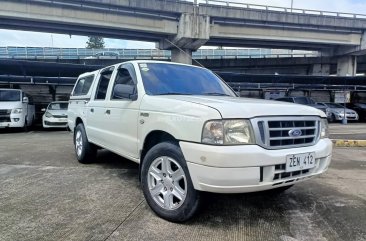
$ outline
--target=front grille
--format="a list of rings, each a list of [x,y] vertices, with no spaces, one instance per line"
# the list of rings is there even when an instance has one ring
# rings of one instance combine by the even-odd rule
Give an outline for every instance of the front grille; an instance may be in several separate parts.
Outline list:
[[[0,116],[0,122],[11,122],[11,121],[10,117],[2,116]]]
[[[319,136],[319,132],[320,118],[312,117],[268,117],[269,118],[254,119],[254,126],[258,126],[258,130],[256,137],[258,144],[267,148],[272,149],[292,148],[294,147],[309,146],[315,144]],[[291,135],[295,130],[298,135]]]
[[[45,125],[52,126],[63,126],[67,124],[67,122],[51,122],[45,121]]]
[[[67,115],[53,115],[54,118],[67,118]]]
[[[11,122],[10,116],[11,110],[5,109],[1,109],[0,112],[0,122]]]
[[[0,116],[5,115],[9,115],[11,112],[11,110],[5,109],[1,109],[0,112]]]

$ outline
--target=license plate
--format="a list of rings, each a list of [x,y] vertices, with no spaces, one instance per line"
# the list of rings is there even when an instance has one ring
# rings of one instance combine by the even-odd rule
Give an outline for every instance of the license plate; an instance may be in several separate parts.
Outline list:
[[[315,167],[315,153],[313,152],[310,153],[306,153],[289,155],[286,158],[286,172],[290,172],[309,169]]]

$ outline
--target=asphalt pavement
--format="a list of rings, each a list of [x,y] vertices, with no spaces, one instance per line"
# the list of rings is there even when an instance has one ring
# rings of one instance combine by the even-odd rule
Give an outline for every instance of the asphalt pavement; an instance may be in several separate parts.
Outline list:
[[[350,240],[359,241],[366,241],[366,148],[338,148],[334,150],[333,161],[327,173],[321,176],[296,185],[279,196],[272,196],[266,193],[231,195],[205,194],[201,212],[189,222],[182,224],[170,223],[157,217],[146,204],[138,182],[138,165],[106,151],[100,151],[96,163],[85,165],[80,164],[76,161],[73,150],[71,133],[63,131],[38,131],[26,133],[4,133],[0,132],[0,241],[29,240],[150,240],[221,240],[326,241]]]

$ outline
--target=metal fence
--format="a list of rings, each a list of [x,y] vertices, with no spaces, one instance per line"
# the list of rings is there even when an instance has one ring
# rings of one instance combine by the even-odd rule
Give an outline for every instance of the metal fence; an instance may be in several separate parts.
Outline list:
[[[329,16],[337,17],[352,18],[359,18],[366,19],[366,14],[344,13],[341,12],[327,11],[308,9],[303,9],[284,7],[273,6],[253,4],[244,3],[231,1],[221,0],[197,0],[197,4],[200,5],[204,4],[209,5],[217,5],[229,7],[240,8],[253,9],[260,10],[275,11],[291,13],[306,14],[314,15]],[[193,2],[193,0],[188,0],[188,2]],[[184,1],[187,2],[187,0]],[[180,0],[183,1],[185,0]]]
[[[72,48],[31,47],[10,47],[0,47],[0,59],[165,59],[167,60],[171,58],[171,52],[167,50],[149,49],[118,49],[114,48],[100,49]],[[193,53],[193,59],[220,59],[253,58],[272,58],[295,57],[314,57],[318,56],[314,52],[294,53],[290,50],[276,51],[269,49],[201,49]]]

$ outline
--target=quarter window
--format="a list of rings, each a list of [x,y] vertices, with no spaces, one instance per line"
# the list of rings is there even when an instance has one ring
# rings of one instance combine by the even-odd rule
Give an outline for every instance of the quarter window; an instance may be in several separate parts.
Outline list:
[[[94,75],[89,76],[85,77],[84,77],[80,79],[79,80],[74,90],[73,95],[73,96],[77,96],[86,95],[89,91],[90,88],[92,84],[94,79]]]

